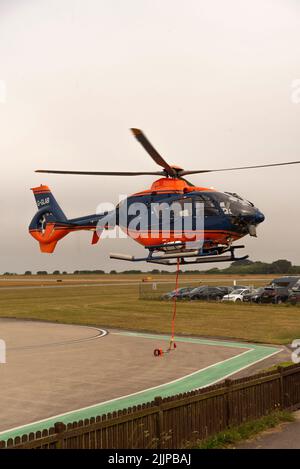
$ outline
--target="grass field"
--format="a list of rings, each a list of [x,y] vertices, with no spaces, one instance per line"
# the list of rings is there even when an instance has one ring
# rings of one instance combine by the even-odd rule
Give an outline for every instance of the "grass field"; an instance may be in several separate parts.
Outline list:
[[[93,274],[81,275],[65,274],[67,275],[50,275],[20,275],[0,276],[0,288],[11,286],[36,286],[38,285],[49,286],[57,284],[60,285],[70,285],[108,283],[131,283],[140,282],[144,279],[148,278],[152,281],[167,282],[174,282],[174,275],[170,274],[122,274],[111,274],[97,275]],[[274,277],[274,275],[242,275],[238,276],[234,275],[217,275],[185,274],[181,276],[181,280],[185,282],[207,282],[210,284],[214,283],[225,284],[232,284],[232,281],[236,279],[241,282],[246,279],[250,279],[251,284],[265,284],[270,282]],[[225,282],[222,278],[226,278]]]
[[[67,323],[85,324],[126,329],[166,333],[170,332],[172,312],[172,303],[155,300],[139,300],[139,288],[138,279],[129,275],[117,279],[127,283],[127,285],[118,284],[97,286],[72,286],[49,288],[17,288],[0,290],[0,316],[43,320]],[[250,341],[278,344],[290,343],[294,338],[300,338],[300,307],[296,307],[281,305],[266,305],[230,304],[207,302],[177,302],[176,331],[181,334],[243,339]],[[223,285],[227,283],[218,276],[215,282]],[[256,280],[253,276],[251,284],[257,284]],[[113,283],[111,278],[105,277],[106,281]],[[97,282],[104,283],[99,275]],[[168,281],[172,281],[172,276],[166,276]],[[239,283],[244,283],[242,278],[238,278]],[[81,279],[81,283],[86,283],[85,279]],[[172,289],[172,285],[168,285],[168,290]],[[186,282],[187,278],[182,276]],[[205,283],[202,277],[201,282]]]

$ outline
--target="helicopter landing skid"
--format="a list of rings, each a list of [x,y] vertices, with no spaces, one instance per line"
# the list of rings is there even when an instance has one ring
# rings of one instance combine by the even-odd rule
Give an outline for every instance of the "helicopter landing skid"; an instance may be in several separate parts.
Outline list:
[[[149,247],[149,253],[147,257],[138,258],[134,256],[123,254],[111,253],[110,256],[111,259],[123,260],[133,262],[145,262],[166,265],[176,265],[178,261],[182,265],[196,264],[207,263],[228,262],[238,261],[247,259],[250,256],[246,255],[241,257],[235,257],[235,250],[237,249],[244,248],[243,244],[238,246],[233,246],[223,249],[221,253],[217,248],[204,253],[199,250],[181,250],[177,252],[170,252],[160,255],[154,255],[155,247]]]

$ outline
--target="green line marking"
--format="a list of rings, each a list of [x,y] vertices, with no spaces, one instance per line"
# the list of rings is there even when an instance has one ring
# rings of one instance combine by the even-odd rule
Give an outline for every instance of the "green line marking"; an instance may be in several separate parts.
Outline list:
[[[151,401],[157,396],[165,397],[186,392],[213,384],[249,366],[280,352],[282,349],[275,347],[244,343],[195,338],[178,337],[175,342],[183,342],[215,346],[239,348],[243,350],[240,354],[209,366],[201,370],[192,373],[176,380],[125,396],[101,403],[61,414],[9,430],[0,432],[0,440],[6,440],[32,432],[36,432],[52,426],[59,421],[65,424],[84,419],[89,418],[141,404]],[[159,335],[130,332],[118,332],[113,334],[149,339],[158,339],[169,341],[171,337],[164,335]]]

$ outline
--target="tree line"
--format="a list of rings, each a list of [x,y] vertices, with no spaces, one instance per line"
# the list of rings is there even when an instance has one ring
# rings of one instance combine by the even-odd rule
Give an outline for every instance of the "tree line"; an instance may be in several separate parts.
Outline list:
[[[284,259],[280,259],[270,263],[258,261],[253,261],[246,259],[247,260],[233,261],[229,267],[220,269],[216,267],[205,270],[194,269],[194,270],[181,271],[181,274],[185,275],[196,274],[240,274],[238,275],[247,274],[281,274],[300,275],[300,266],[293,265],[290,261]],[[104,270],[86,270],[76,270],[69,273],[66,271],[54,270],[53,272],[41,271],[36,272],[37,275],[65,275],[69,274],[78,275],[87,275],[91,274],[96,275],[102,275],[107,274]],[[107,273],[116,275],[123,274],[121,275],[132,274],[156,275],[161,274],[165,275],[167,274],[172,275],[173,271],[154,269],[147,271],[145,271],[134,269],[117,272],[115,269]],[[25,271],[25,275],[35,275],[31,270]],[[16,273],[6,272],[2,275],[6,276],[11,275],[17,275]]]
[[[275,261],[271,263],[267,263],[259,261],[252,261],[248,259],[244,260],[232,262],[230,266],[224,269],[214,268],[210,269],[205,272],[208,274],[260,274],[286,274],[295,275],[300,274],[300,266],[293,266],[291,262],[284,259],[280,259]]]

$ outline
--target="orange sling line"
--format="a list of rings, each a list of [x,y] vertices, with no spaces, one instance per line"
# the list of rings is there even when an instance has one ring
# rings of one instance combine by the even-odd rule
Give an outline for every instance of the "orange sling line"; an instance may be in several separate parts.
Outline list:
[[[176,310],[177,304],[178,286],[180,261],[178,257],[177,262],[176,274],[175,287],[175,294],[173,298],[173,314],[171,328],[171,337],[169,349],[171,349],[173,343],[174,348],[176,348],[176,344],[174,342],[175,330]]]

